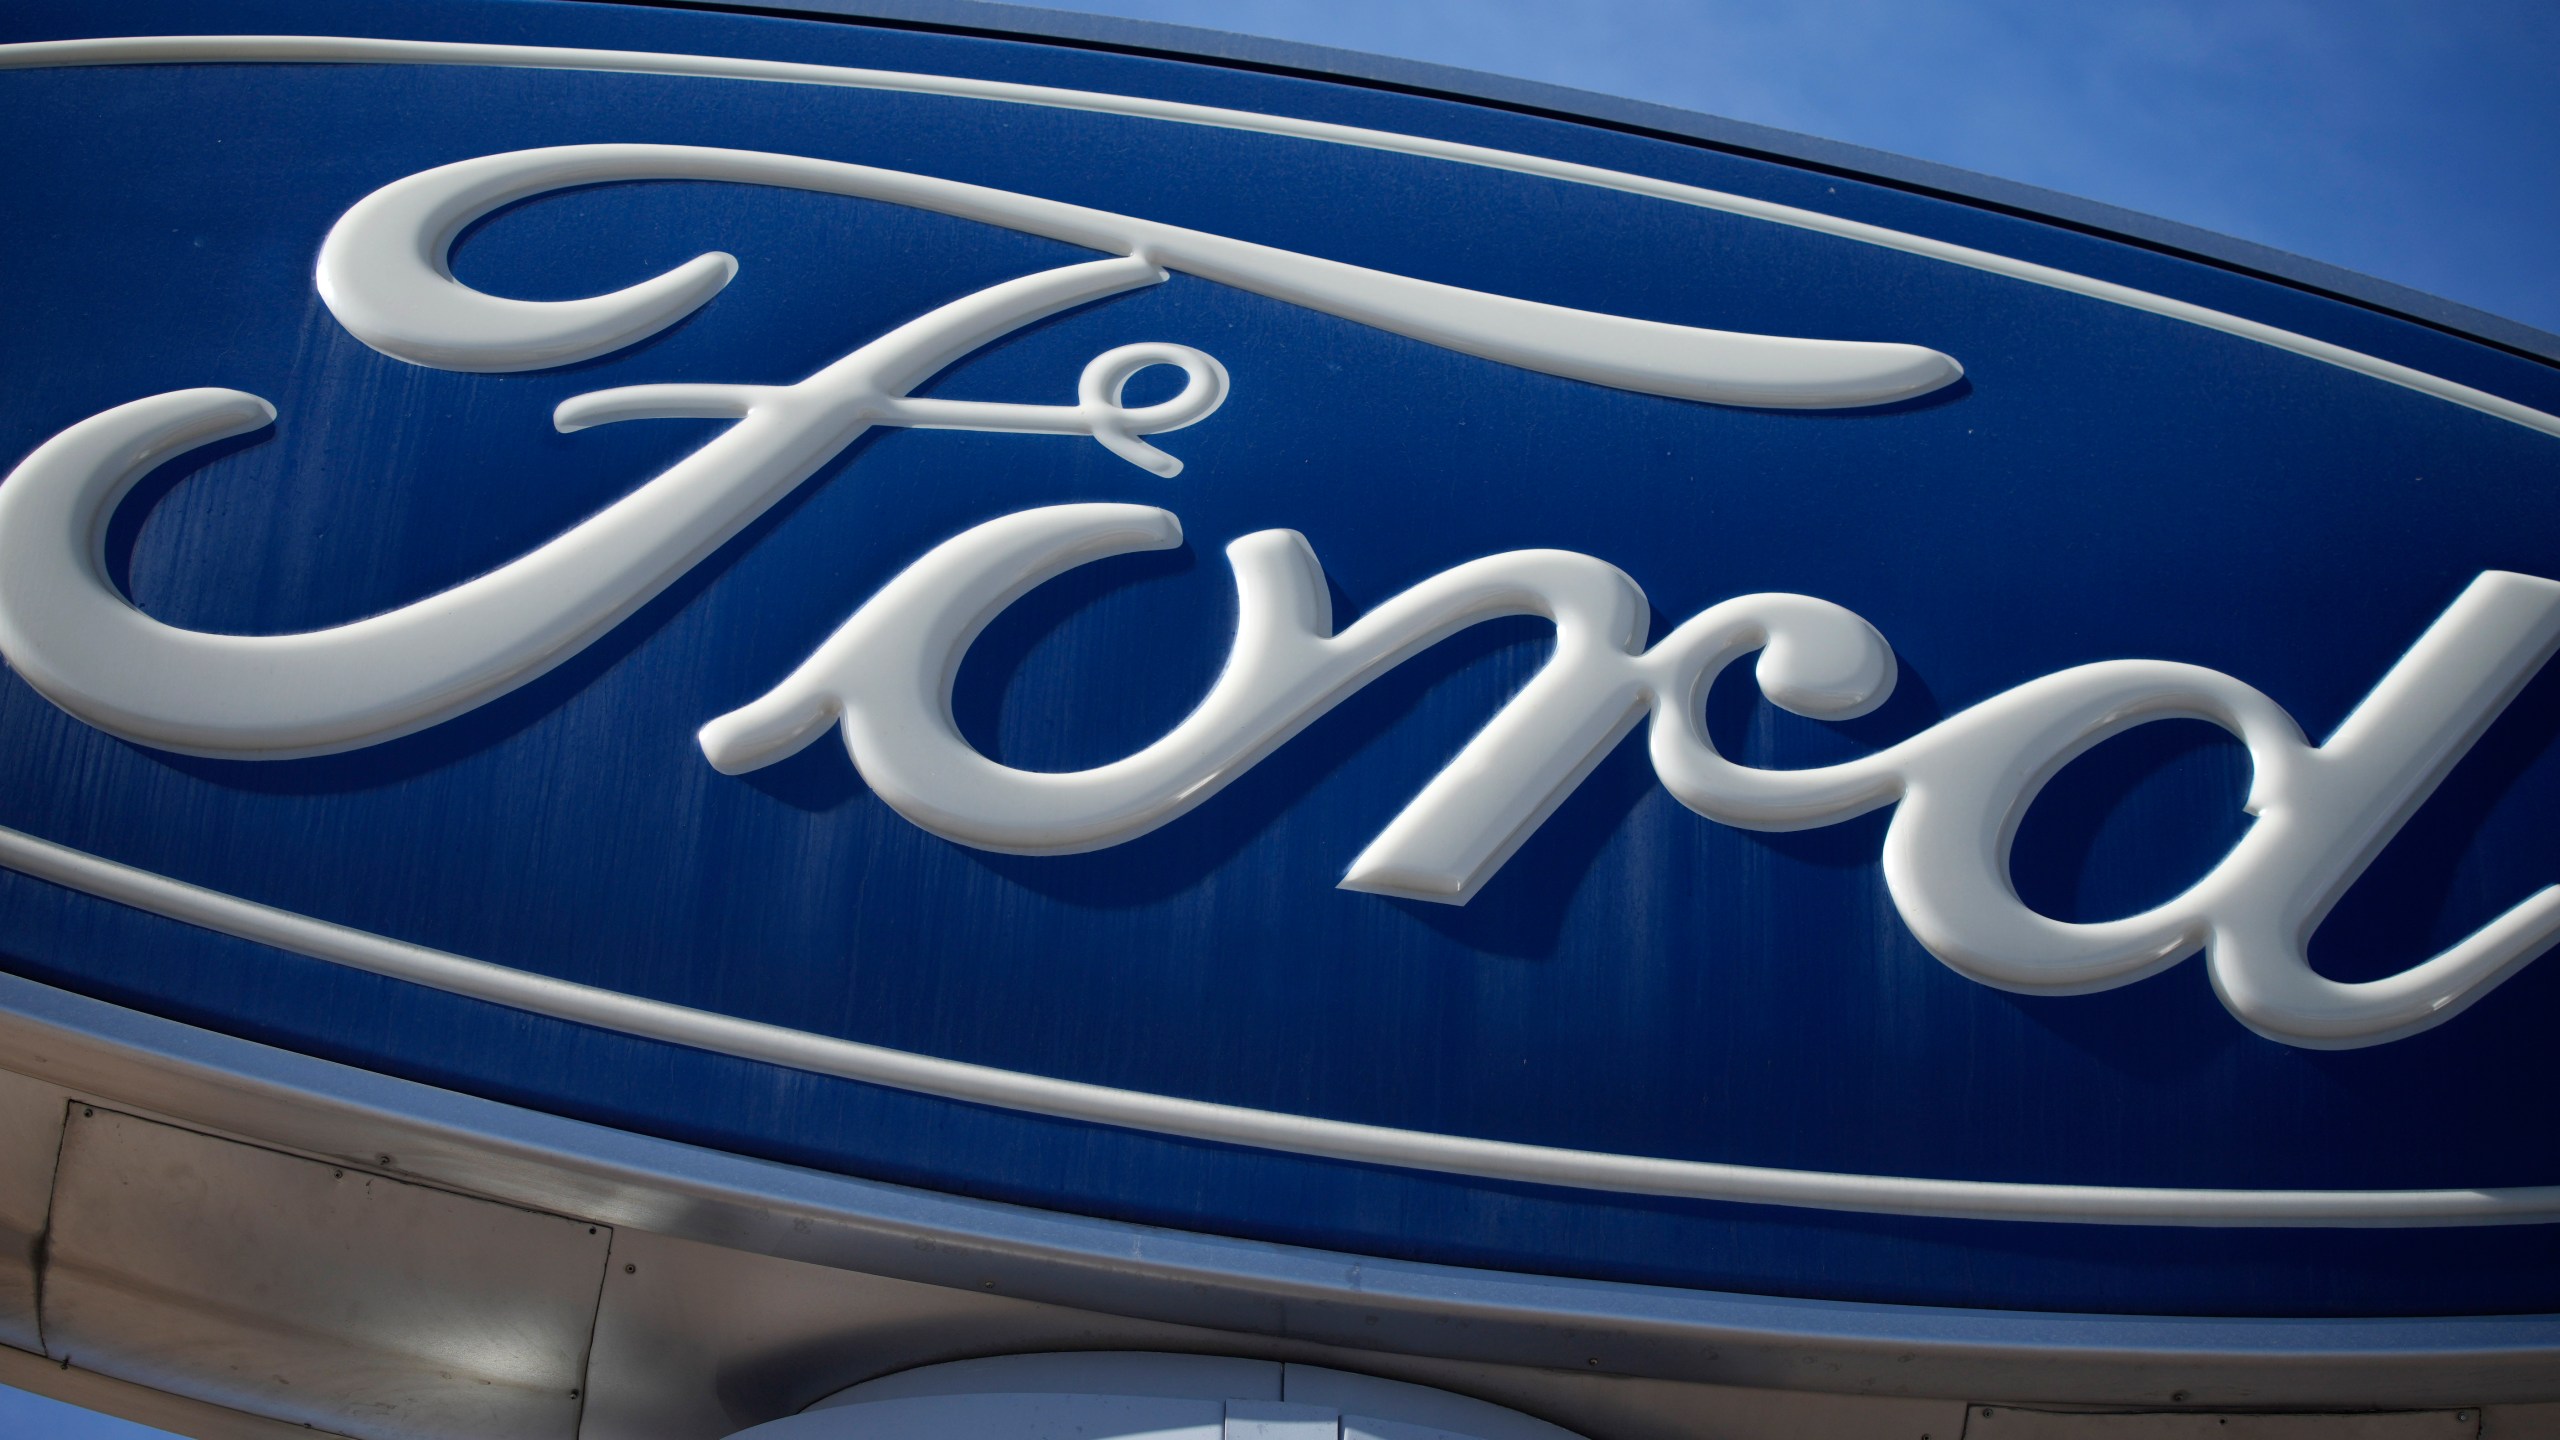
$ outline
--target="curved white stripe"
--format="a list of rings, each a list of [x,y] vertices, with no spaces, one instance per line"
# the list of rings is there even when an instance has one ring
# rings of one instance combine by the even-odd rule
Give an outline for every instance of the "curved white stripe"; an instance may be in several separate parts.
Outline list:
[[[2066,1185],[1865,1175],[1656,1158],[1437,1134],[1213,1103],[1021,1073],[829,1037],[546,977],[420,946],[213,891],[0,827],[0,866],[179,921],[349,967],[595,1027],[776,1065],[1001,1108],[1296,1154],[1560,1187],[1862,1212],[2026,1221],[2205,1227],[2422,1227],[2542,1223],[2560,1220],[2560,1186],[2413,1190],[2246,1190]]]
[[[1016,83],[780,61],[616,50],[345,37],[253,36],[108,37],[0,45],[0,69],[167,63],[260,62],[436,64],[672,75],[899,91],[1105,113],[1270,134],[1471,164],[1686,204],[1877,245],[2145,311],[2311,358],[2560,437],[2560,416],[2361,352],[2203,306],[1973,248],[1763,200],[1598,167],[1481,146],[1325,122],[1185,103]]]

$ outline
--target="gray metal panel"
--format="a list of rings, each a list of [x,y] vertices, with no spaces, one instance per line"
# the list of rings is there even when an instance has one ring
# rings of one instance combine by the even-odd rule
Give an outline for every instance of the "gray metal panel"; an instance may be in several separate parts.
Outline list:
[[[1345,1418],[1338,1411],[1325,1407],[1261,1401],[1227,1401],[1221,1440],[1339,1440],[1345,1433]],[[1452,1435],[1444,1440],[1477,1440],[1477,1437]]]
[[[2547,1440],[2560,1434],[2560,1403],[2501,1406],[2489,1406],[2481,1408],[2481,1440]]]
[[[1250,1354],[1259,1340],[1070,1310],[970,1289],[956,1289],[783,1260],[627,1230],[619,1232],[597,1319],[582,1440],[713,1440],[746,1426],[797,1413],[848,1386],[914,1368],[987,1355],[1058,1350],[1225,1350]],[[1231,1363],[1238,1379],[1278,1394],[1278,1366],[1241,1359]],[[885,1398],[911,1393],[893,1382],[878,1393]]]
[[[792,1416],[737,1433],[731,1440],[1238,1440],[1225,1425],[1224,1405],[1217,1401],[1109,1395],[1040,1394],[982,1394],[890,1400]]]
[[[38,1254],[45,1228],[66,1099],[56,1087],[0,1071],[0,1344],[41,1351],[38,1312]]]
[[[1299,1362],[1282,1363],[1179,1353],[1069,1351],[1015,1354],[918,1367],[851,1387],[811,1406],[811,1411],[927,1396],[983,1394],[1101,1394],[1218,1400],[1227,1405],[1228,1440],[1237,1440],[1239,1423],[1279,1427],[1322,1424],[1328,1432],[1355,1417],[1478,1440],[1582,1440],[1571,1432],[1526,1414],[1450,1391]]]
[[[294,1157],[86,1105],[73,1111],[63,1134],[42,1300],[49,1354],[107,1374],[227,1406],[379,1440],[570,1440],[576,1430],[589,1330],[610,1238],[598,1227]]]
[[[581,1440],[717,1440],[742,1427],[831,1402],[946,1393],[972,1376],[971,1357],[1038,1355],[1055,1366],[1014,1374],[1059,1389],[1147,1382],[1163,1355],[1061,1354],[1056,1352],[1176,1352],[1219,1357],[1215,1388],[1336,1395],[1393,1415],[1410,1402],[1363,1383],[1370,1374],[1453,1390],[1568,1426],[1598,1440],[1696,1440],[1709,1416],[1717,1440],[1952,1440],[1964,1424],[1963,1402],[1752,1390],[1446,1361],[1123,1319],[966,1289],[922,1285],[625,1231],[618,1234],[589,1371],[590,1398]],[[1486,1428],[1485,1413],[1459,1401],[1448,1412]],[[1010,1372],[1021,1360],[989,1362]]]
[[[1484,1440],[1581,1440],[1571,1432],[1502,1406],[1456,1394],[1304,1363],[1286,1365],[1283,1390],[1289,1402],[1327,1407],[1351,1415],[1456,1433]]]
[[[2482,1433],[2478,1412],[2471,1410],[2384,1413],[2299,1415],[2164,1413],[2094,1414],[1977,1405],[1969,1414],[1963,1440],[2473,1440]]]
[[[0,1055],[52,1082],[193,1124],[551,1211],[739,1251],[718,1263],[745,1266],[754,1255],[1057,1305],[1103,1341],[971,1339],[957,1306],[937,1313],[950,1348],[905,1363],[1036,1348],[1186,1349],[1303,1359],[1461,1389],[1597,1435],[1628,1434],[1539,1402],[1522,1367],[1583,1377],[1867,1395],[2076,1403],[2325,1408],[2348,1405],[2451,1406],[2560,1399],[2560,1316],[2499,1316],[2385,1321],[2162,1318],[1953,1310],[1774,1299],[1421,1265],[1161,1230],[923,1192],[688,1147],[453,1094],[184,1026],[0,975]],[[895,1367],[843,1364],[798,1403]],[[1599,1387],[1574,1402],[1616,1413]],[[1228,1332],[1215,1347],[1178,1325]]]
[[[1278,1404],[1283,1401],[1284,1365],[1275,1361],[1216,1356],[1118,1350],[1023,1353],[943,1363],[906,1370],[832,1394],[809,1408],[818,1409],[919,1396],[986,1392],[1145,1395]]]
[[[0,1347],[0,1384],[197,1440],[330,1440],[337,1432],[266,1418],[153,1389],[12,1348]]]

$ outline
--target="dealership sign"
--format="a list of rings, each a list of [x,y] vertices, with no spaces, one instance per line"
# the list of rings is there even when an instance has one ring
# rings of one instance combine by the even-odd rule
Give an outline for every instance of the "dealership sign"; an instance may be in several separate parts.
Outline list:
[[[2543,672],[2560,644],[2560,380],[2545,363],[2332,299],[2079,232],[1665,142],[1398,99],[1413,130],[1302,117],[1265,81],[1230,74],[1231,105],[1164,97],[1162,67],[1053,53],[1051,83],[663,49],[684,17],[634,16],[614,48],[295,36],[69,40],[0,50],[0,89],[59,133],[11,155],[12,271],[43,290],[5,355],[10,474],[0,484],[0,956],[30,977],[390,1073],[775,1159],[1204,1230],[1659,1283],[2038,1307],[2406,1312],[2560,1303],[2560,1150],[2545,1116],[2560,988],[2531,964],[2560,936],[2560,704]]]

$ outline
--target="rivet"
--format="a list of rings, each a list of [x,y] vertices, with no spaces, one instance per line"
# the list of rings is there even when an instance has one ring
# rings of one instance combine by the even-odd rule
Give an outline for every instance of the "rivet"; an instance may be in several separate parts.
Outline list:
[[[625,1274],[636,1274],[636,1263],[626,1263],[624,1269]]]

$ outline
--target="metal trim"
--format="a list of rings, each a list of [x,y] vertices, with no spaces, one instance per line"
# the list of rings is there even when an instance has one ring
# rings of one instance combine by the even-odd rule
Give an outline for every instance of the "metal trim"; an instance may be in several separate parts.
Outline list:
[[[2546,1224],[2560,1218],[2560,1186],[2371,1190],[2254,1190],[2047,1184],[1801,1170],[1590,1151],[1372,1125],[1079,1082],[936,1057],[741,1018],[519,970],[253,902],[0,826],[0,867],[136,909],[300,955],[528,1012],[772,1065],[1017,1111],[1256,1148],[1433,1172],[1628,1194],[1656,1194],[1845,1211],[2051,1223],[2189,1226],[2358,1228]]]
[[[0,1346],[0,1384],[64,1403],[199,1440],[334,1440],[341,1432],[259,1416],[145,1386],[8,1346]]]
[[[196,1028],[0,974],[0,1049],[10,1067],[88,1096],[221,1133],[559,1214],[775,1257],[1122,1316],[1410,1355],[1741,1386],[1902,1396],[1994,1395],[2054,1403],[2155,1403],[2176,1391],[2243,1394],[2263,1406],[2467,1405],[2547,1398],[2560,1364],[2560,1315],[2379,1319],[2176,1318],[1906,1307],[1695,1291],[1385,1260],[1047,1212],[835,1175],[685,1145],[456,1094]]]

